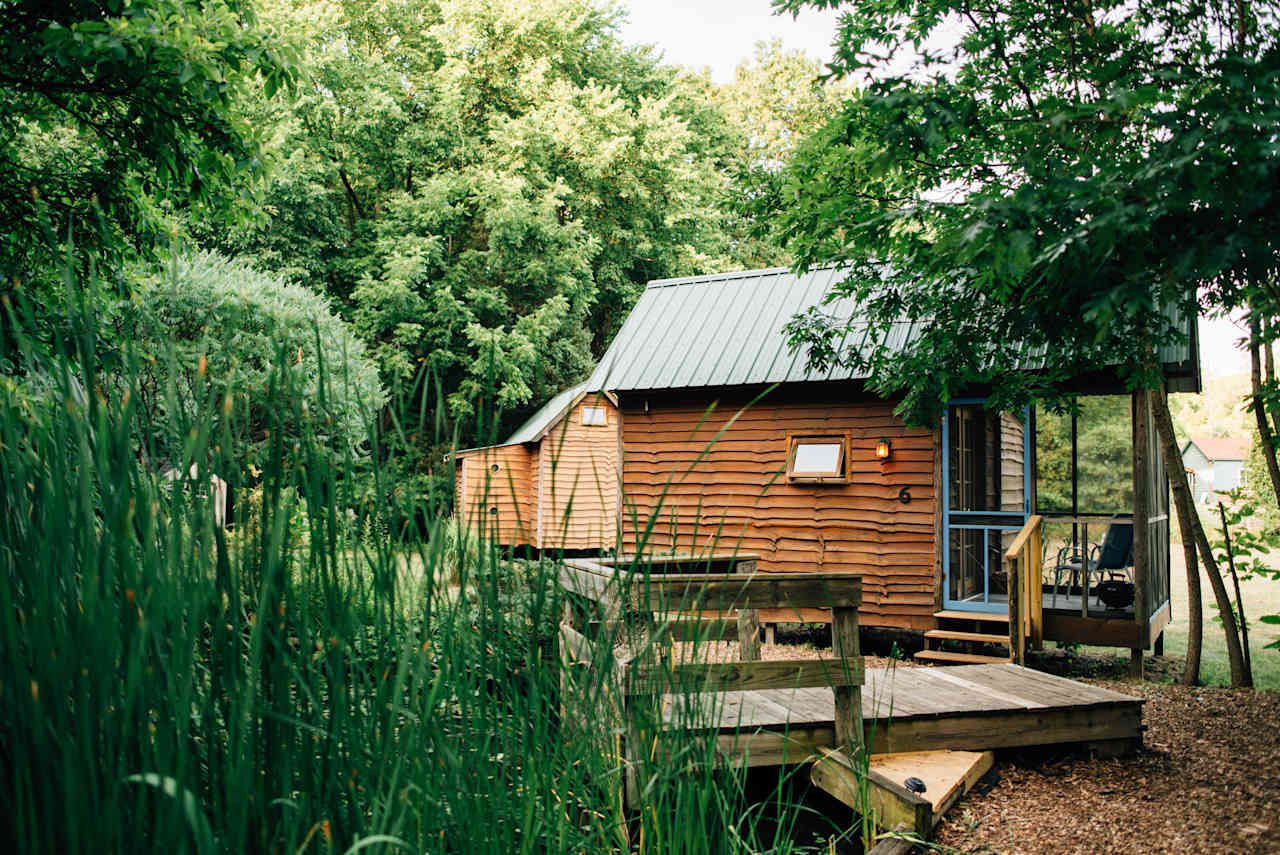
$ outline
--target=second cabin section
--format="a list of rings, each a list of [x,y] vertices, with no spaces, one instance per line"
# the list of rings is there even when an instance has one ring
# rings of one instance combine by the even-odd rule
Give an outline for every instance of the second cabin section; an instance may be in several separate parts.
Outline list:
[[[557,395],[522,424],[503,444],[455,452],[455,513],[469,528],[502,545],[594,553],[614,547],[619,516],[618,465],[620,448],[617,399],[608,393],[591,393],[583,383]]]

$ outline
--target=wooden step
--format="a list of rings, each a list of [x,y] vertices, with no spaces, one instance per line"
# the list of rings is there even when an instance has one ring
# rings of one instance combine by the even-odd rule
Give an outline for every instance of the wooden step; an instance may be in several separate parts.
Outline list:
[[[1007,634],[1000,634],[962,631],[946,629],[933,629],[925,632],[924,637],[934,639],[948,639],[960,641],[979,642],[994,644],[1009,644],[1009,638]]]
[[[863,796],[870,801],[878,825],[886,829],[901,828],[926,840],[948,810],[992,767],[994,759],[992,751],[972,752],[941,750],[879,755],[871,756],[865,775],[842,752],[823,748],[821,757],[811,768],[811,780],[817,786],[856,810],[864,810]],[[919,778],[925,785],[924,793],[916,793],[905,788],[904,783],[909,776]]]
[[[1009,617],[1007,613],[996,613],[974,612],[955,610],[944,610],[933,613],[936,620],[962,620],[1001,623],[1009,623]]]
[[[938,650],[921,650],[914,654],[914,659],[967,664],[988,664],[1007,663],[1012,660],[1007,656],[990,656]]]

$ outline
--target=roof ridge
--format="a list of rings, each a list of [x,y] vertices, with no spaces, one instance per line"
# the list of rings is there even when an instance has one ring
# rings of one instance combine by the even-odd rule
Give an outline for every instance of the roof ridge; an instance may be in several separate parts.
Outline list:
[[[646,285],[646,290],[673,286],[699,284],[770,275],[789,274],[793,272],[791,267],[772,267],[755,269],[650,280]],[[807,269],[803,275],[816,273],[822,271],[838,269],[840,265],[824,265]]]

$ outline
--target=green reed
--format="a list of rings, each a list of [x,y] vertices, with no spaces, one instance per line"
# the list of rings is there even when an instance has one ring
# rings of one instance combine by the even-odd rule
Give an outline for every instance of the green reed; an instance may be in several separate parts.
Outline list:
[[[368,459],[342,452],[325,431],[323,389],[343,377],[326,377],[314,406],[275,414],[266,464],[250,472],[241,463],[249,429],[226,402],[196,389],[198,407],[182,408],[171,385],[168,429],[151,430],[136,387],[145,365],[125,347],[112,354],[110,377],[87,305],[60,355],[42,360],[24,343],[30,367],[23,381],[0,378],[0,810],[0,849],[17,852],[212,852],[315,853],[404,850],[442,853],[787,851],[789,838],[763,839],[743,794],[743,775],[716,760],[713,736],[695,731],[678,736],[647,769],[642,803],[625,813],[618,799],[616,739],[629,725],[601,699],[602,685],[572,685],[573,697],[563,697],[555,632],[563,604],[552,559],[518,560],[448,520],[449,508],[421,505],[408,517],[431,520],[425,537],[407,525],[379,451],[397,415],[369,413]],[[562,704],[589,708],[599,727],[568,740],[561,721]],[[215,524],[209,475],[226,479],[235,502],[225,525]],[[784,828],[798,806],[777,805]],[[293,383],[283,354],[277,384]],[[8,331],[23,326],[15,310]]]

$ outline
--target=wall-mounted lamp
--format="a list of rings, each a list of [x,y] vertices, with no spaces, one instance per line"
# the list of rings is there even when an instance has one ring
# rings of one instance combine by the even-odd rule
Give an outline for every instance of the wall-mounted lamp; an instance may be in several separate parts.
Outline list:
[[[890,457],[891,451],[891,445],[889,439],[881,439],[877,444],[875,450],[876,457],[881,460],[886,460]]]

